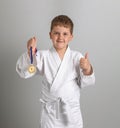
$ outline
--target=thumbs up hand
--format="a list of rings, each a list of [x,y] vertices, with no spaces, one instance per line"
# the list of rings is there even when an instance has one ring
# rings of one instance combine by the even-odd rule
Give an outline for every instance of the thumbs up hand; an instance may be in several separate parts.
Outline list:
[[[89,61],[88,57],[88,53],[86,53],[84,57],[80,59],[80,67],[83,71],[84,76],[85,75],[89,75],[92,74],[93,70],[92,72],[92,67]]]

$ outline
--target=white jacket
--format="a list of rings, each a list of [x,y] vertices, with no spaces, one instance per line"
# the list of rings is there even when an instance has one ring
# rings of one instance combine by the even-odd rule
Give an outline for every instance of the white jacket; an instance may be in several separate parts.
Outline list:
[[[27,53],[24,53],[18,60],[16,66],[16,70],[21,77],[26,78],[32,77],[33,75],[38,74],[42,75],[43,76],[42,87],[42,97],[40,100],[42,104],[42,111],[40,123],[40,128],[83,128],[83,124],[81,112],[80,107],[80,88],[87,87],[85,86],[93,85],[95,82],[95,78],[94,73],[88,76],[85,76],[79,66],[80,58],[83,57],[82,54],[76,51],[73,51],[68,47],[64,56],[63,60],[61,61],[58,54],[54,48],[53,46],[51,49],[43,51],[38,51],[34,57],[34,65],[36,65],[37,69],[37,73],[32,74],[28,72],[28,67],[30,63],[30,60]]]

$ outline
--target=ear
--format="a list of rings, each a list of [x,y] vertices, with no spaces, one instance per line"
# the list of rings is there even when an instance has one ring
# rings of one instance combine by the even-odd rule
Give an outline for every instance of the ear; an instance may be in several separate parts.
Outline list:
[[[50,40],[52,37],[51,32],[49,32]]]
[[[73,34],[72,33],[69,40],[70,42],[73,38]]]

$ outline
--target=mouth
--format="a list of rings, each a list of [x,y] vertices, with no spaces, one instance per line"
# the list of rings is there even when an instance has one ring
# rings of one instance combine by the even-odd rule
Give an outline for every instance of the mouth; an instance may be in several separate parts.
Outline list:
[[[64,43],[64,41],[58,40],[57,43]]]

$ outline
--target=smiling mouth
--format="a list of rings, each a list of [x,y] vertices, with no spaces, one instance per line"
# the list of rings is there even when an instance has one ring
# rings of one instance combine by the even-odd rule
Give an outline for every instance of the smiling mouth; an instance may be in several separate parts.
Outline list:
[[[62,41],[56,41],[59,43],[65,43]]]

